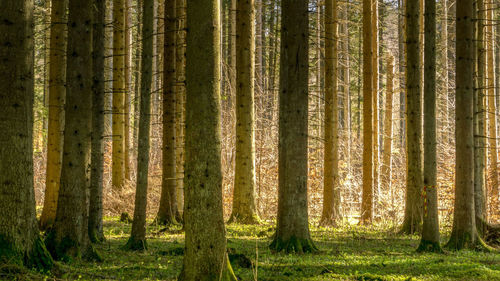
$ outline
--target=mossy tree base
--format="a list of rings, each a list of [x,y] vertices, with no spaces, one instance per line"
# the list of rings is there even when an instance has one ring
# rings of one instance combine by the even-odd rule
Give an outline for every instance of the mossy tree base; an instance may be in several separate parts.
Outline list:
[[[272,252],[279,252],[283,251],[287,253],[310,253],[319,252],[318,248],[314,244],[311,238],[307,239],[299,238],[292,236],[291,238],[285,241],[278,237],[274,238],[273,242],[269,246]]]
[[[417,252],[421,253],[426,252],[439,253],[443,253],[443,251],[439,243],[440,242],[433,242],[425,240],[421,240],[420,243],[419,247],[417,248]]]
[[[143,251],[147,250],[147,241],[144,239],[137,239],[134,237],[130,237],[126,244],[125,244],[123,248],[126,250],[135,251]]]
[[[224,281],[236,281],[239,279],[235,275],[231,265],[229,259],[228,255],[226,253],[224,267],[220,275],[216,276],[208,276],[200,272],[201,276],[196,272],[189,272],[192,271],[196,271],[196,268],[186,268],[184,265],[179,276],[177,280],[180,281],[192,281],[190,280],[209,281],[215,280]],[[189,279],[194,277],[196,279]]]
[[[89,232],[89,238],[92,243],[103,243],[107,240],[106,239],[103,233],[97,230],[92,230],[90,231]]]
[[[261,224],[261,221],[258,215],[254,214],[246,214],[232,213],[232,214],[229,220],[228,219],[228,224],[237,223],[237,224],[252,225],[256,225]]]
[[[405,221],[402,226],[399,232],[398,233],[402,235],[411,235],[420,233],[422,228],[422,224],[420,223],[413,223],[409,221]]]
[[[102,258],[95,248],[91,244],[87,242],[85,246],[80,245],[79,242],[67,236],[61,239],[56,239],[56,235],[54,231],[50,231],[47,235],[45,242],[47,249],[55,260],[59,260],[65,262],[69,262],[76,258],[77,259],[82,259],[87,261],[91,261],[102,262]]]
[[[54,262],[44,243],[40,237],[35,238],[32,249],[29,253],[24,253],[20,250],[16,249],[12,244],[2,237],[0,237],[0,263],[17,265],[35,269],[43,272],[50,271],[54,266]]]
[[[466,249],[478,251],[491,252],[495,252],[496,250],[486,244],[482,238],[478,237],[474,239],[469,235],[466,234],[462,235],[458,235],[453,232],[448,243],[443,247],[446,249],[452,251],[456,251]]]

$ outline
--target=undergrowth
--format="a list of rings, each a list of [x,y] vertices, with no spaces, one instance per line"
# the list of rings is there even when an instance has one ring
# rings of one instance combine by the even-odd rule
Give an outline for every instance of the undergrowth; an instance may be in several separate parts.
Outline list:
[[[320,252],[299,255],[287,254],[272,254],[269,247],[274,231],[273,224],[264,224],[257,226],[233,225],[227,225],[228,248],[229,256],[236,276],[241,280],[491,280],[500,280],[500,254],[494,253],[463,251],[440,254],[430,253],[420,254],[416,252],[419,242],[419,236],[400,236],[394,231],[387,231],[386,228],[350,226],[346,226],[336,229],[311,227],[313,239]],[[181,270],[183,250],[183,232],[179,229],[166,230],[149,224],[147,238],[148,250],[143,252],[125,251],[122,247],[128,241],[131,225],[119,221],[118,217],[105,219],[105,234],[107,239],[105,243],[95,245],[103,257],[104,263],[86,262],[82,260],[75,260],[67,264],[60,264],[57,270],[47,274],[31,271],[8,273],[0,271],[0,280],[143,280],[175,280]],[[443,243],[449,235],[443,235]]]

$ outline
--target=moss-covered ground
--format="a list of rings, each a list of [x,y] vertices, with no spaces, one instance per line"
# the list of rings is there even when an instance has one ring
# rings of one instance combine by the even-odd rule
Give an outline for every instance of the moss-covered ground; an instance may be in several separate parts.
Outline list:
[[[268,247],[273,233],[272,225],[246,226],[232,224],[227,226],[228,247],[234,271],[239,280],[491,280],[500,280],[500,254],[468,251],[422,254],[415,252],[419,242],[418,236],[400,236],[394,231],[387,231],[386,227],[374,228],[348,226],[337,229],[311,228],[314,241],[320,252],[312,254],[293,255],[285,254],[272,254]],[[75,260],[68,264],[62,264],[50,274],[45,274],[29,271],[6,272],[0,268],[0,280],[175,280],[181,269],[183,248],[183,234],[179,229],[166,232],[159,227],[149,226],[148,231],[148,250],[144,252],[133,252],[122,249],[129,237],[131,224],[121,223],[117,217],[105,219],[105,233],[107,241],[96,246],[105,262],[93,263]],[[442,243],[448,238],[445,234]]]

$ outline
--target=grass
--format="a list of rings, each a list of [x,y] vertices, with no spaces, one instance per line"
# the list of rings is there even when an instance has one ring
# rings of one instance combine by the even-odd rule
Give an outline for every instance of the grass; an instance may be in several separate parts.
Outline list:
[[[272,254],[268,248],[273,232],[272,224],[256,226],[227,225],[228,247],[231,252],[241,258],[232,262],[235,273],[240,280],[393,280],[500,280],[500,254],[467,251],[451,252],[444,254],[419,254],[415,252],[419,242],[418,236],[400,236],[377,227],[370,228],[354,226],[348,226],[338,229],[331,229],[311,227],[313,238],[321,253],[300,255]],[[121,249],[128,239],[131,225],[119,222],[119,217],[105,219],[105,228],[106,242],[96,246],[103,258],[104,263],[90,263],[78,261],[61,266],[60,272],[49,275],[32,272],[7,275],[12,279],[21,280],[175,280],[182,267],[183,234],[178,231],[171,233],[159,232],[159,228],[151,226],[148,230],[148,250],[142,253],[125,251]],[[256,266],[256,270],[248,265],[248,259]]]

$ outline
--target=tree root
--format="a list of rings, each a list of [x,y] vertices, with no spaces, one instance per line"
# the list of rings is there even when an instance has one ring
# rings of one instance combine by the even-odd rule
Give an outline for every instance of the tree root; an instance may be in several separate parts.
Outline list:
[[[147,250],[147,241],[144,239],[137,239],[132,236],[131,236],[123,248],[123,249],[127,250],[136,251],[143,251]]]
[[[232,213],[230,218],[227,223],[230,224],[235,223],[247,225],[256,225],[261,224],[260,218],[255,214],[253,214],[245,215],[236,213]]]
[[[439,243],[440,242],[433,242],[425,240],[421,240],[420,243],[419,247],[417,248],[417,252],[421,253],[426,252],[439,253],[443,253],[443,251]]]
[[[318,249],[310,238],[306,239],[302,238],[298,238],[293,236],[286,241],[283,240],[279,237],[275,237],[273,241],[270,246],[271,251],[275,252],[279,252],[284,251],[287,253],[311,253],[318,252]]]

